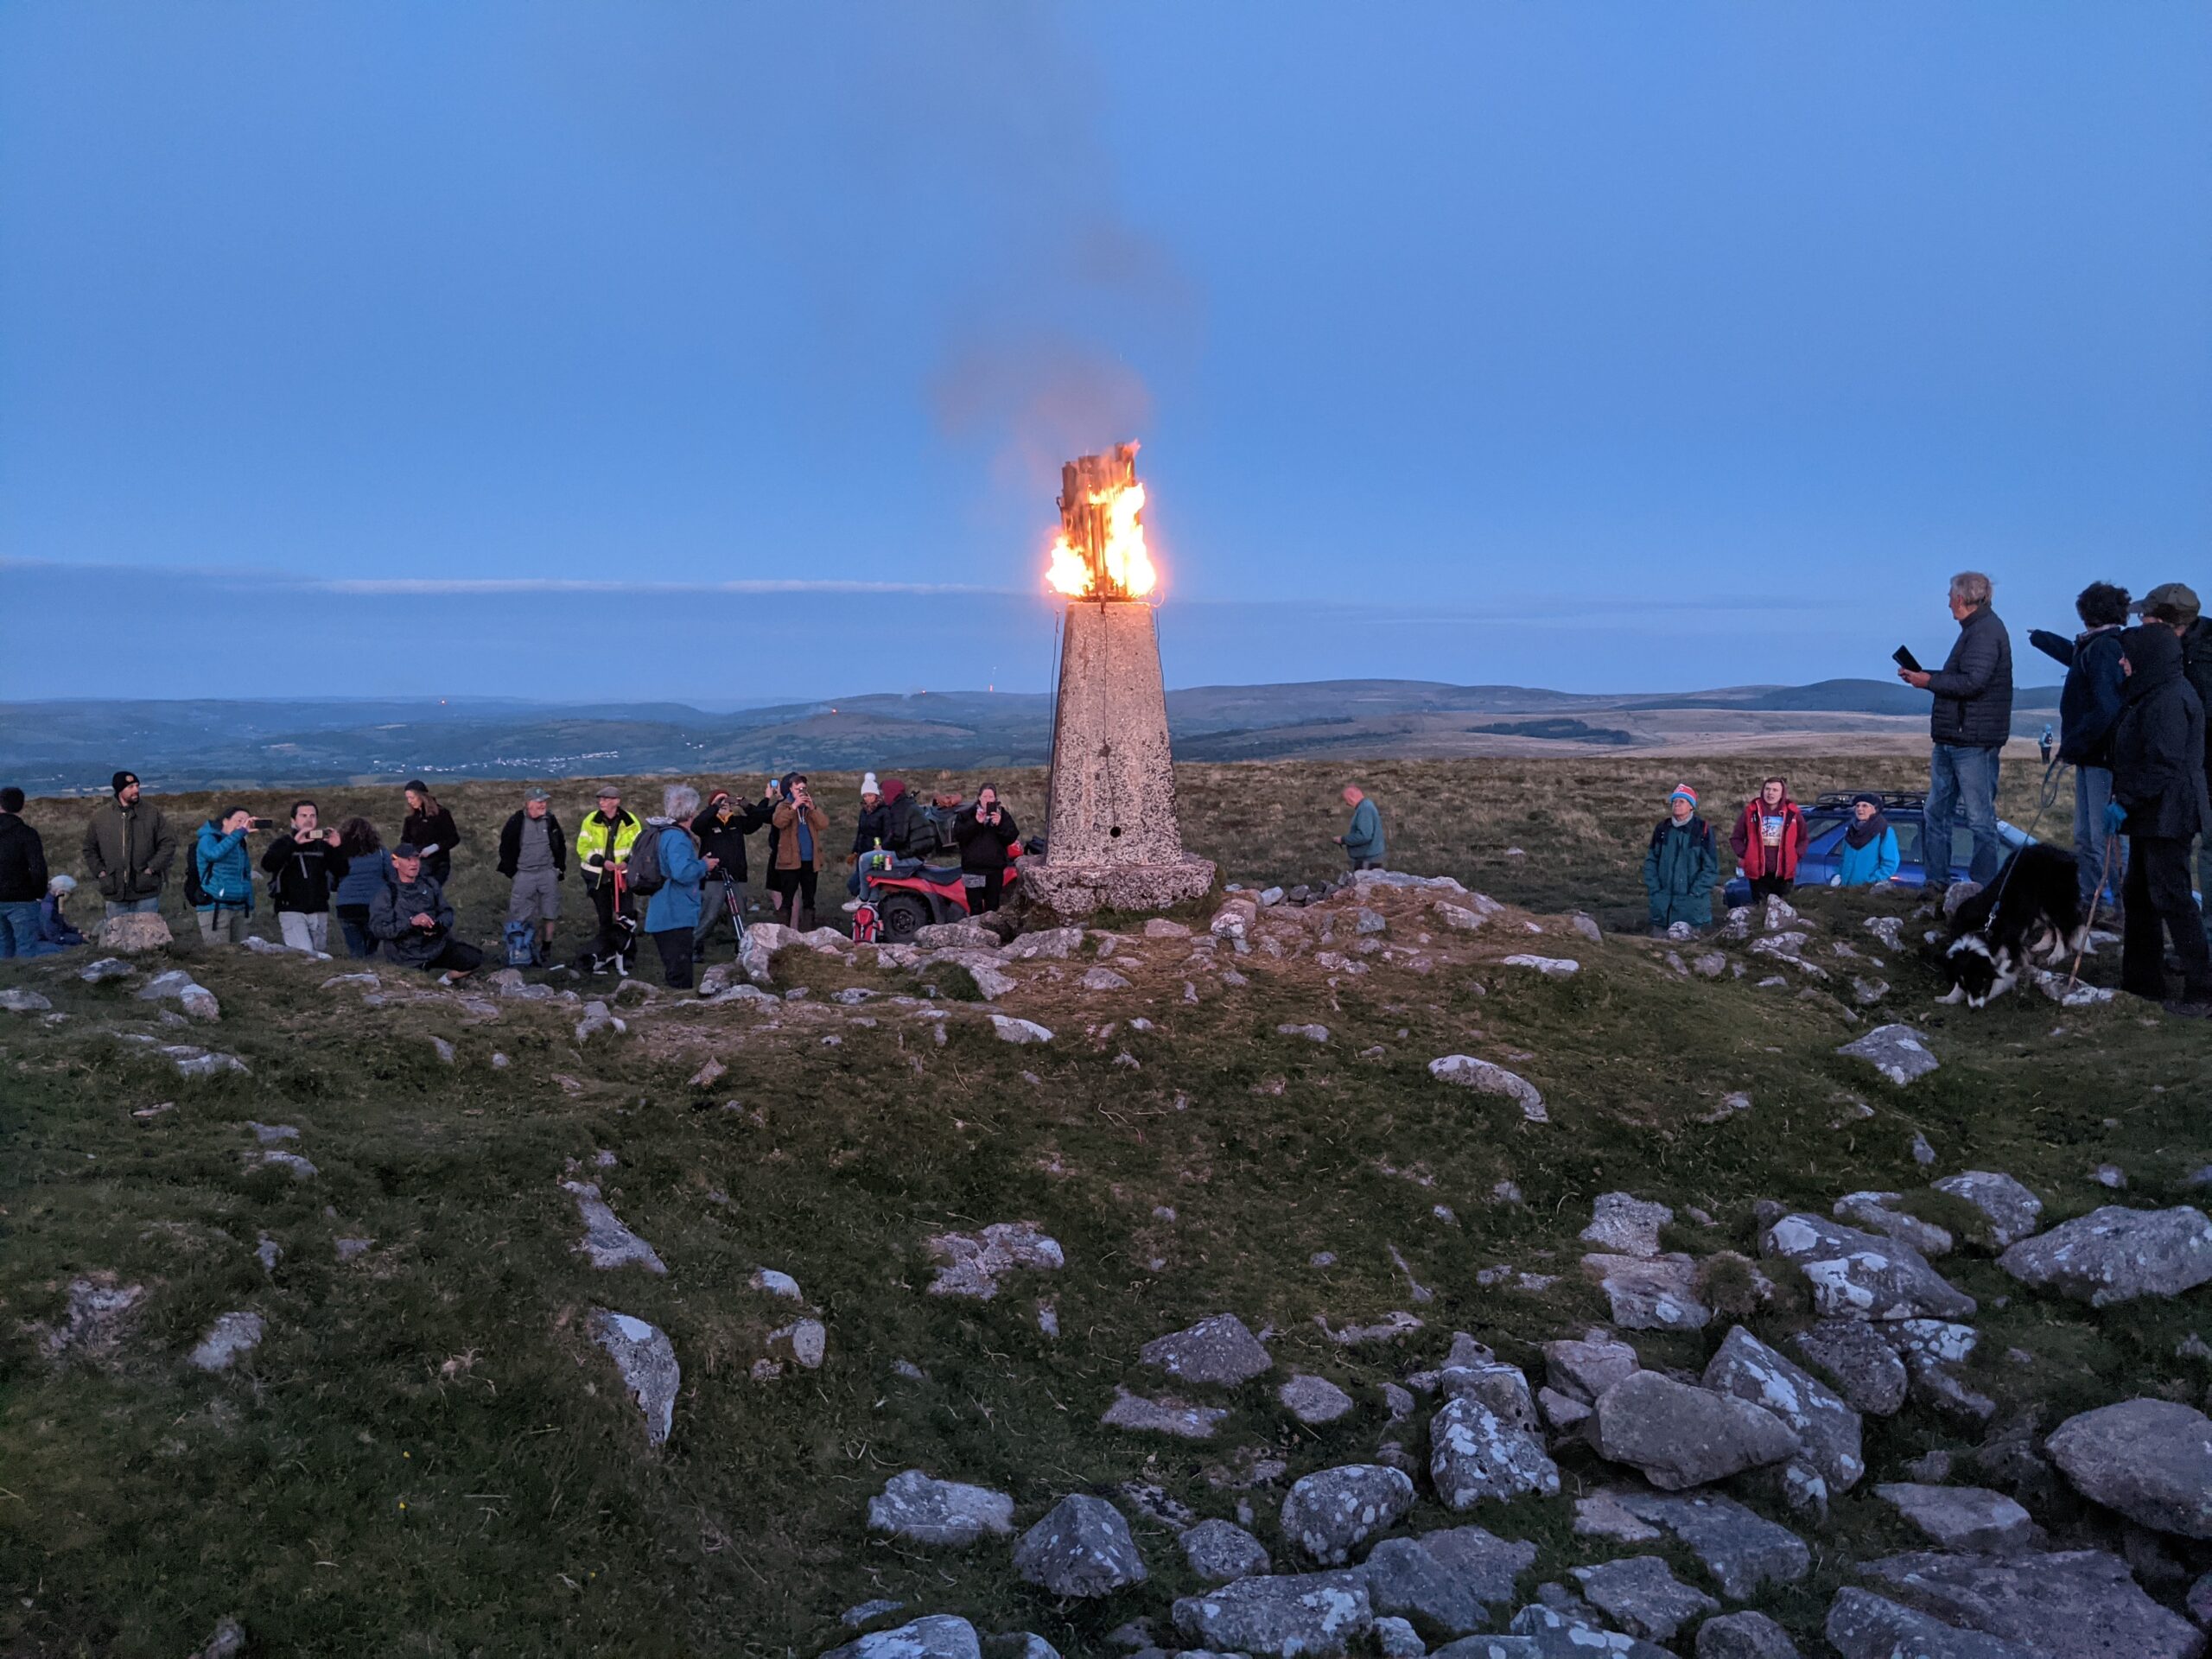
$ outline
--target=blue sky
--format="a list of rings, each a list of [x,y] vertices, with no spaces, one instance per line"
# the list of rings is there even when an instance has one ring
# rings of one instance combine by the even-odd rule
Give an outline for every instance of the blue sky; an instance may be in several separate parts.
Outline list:
[[[54,622],[8,631],[0,696],[571,692],[706,700],[1046,682],[1051,613],[1036,592],[1060,458],[1124,437],[1141,439],[1171,683],[1389,676],[1621,690],[1881,673],[1895,643],[1940,654],[1948,574],[1986,568],[2013,624],[2064,626],[2084,581],[2212,580],[2212,12],[2201,5],[990,5],[142,4],[0,10],[0,607]]]

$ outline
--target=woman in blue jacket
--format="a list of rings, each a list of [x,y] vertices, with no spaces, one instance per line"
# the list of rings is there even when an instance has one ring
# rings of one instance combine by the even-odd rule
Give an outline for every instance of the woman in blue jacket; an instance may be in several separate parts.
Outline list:
[[[662,960],[665,984],[671,988],[689,989],[693,986],[694,934],[702,910],[702,884],[720,861],[701,856],[690,826],[701,807],[697,790],[680,784],[664,789],[664,816],[649,819],[643,834],[658,836],[657,849],[663,883],[648,896],[645,927]]]
[[[1831,885],[1847,887],[1877,885],[1892,880],[1901,867],[1900,849],[1896,833],[1882,811],[1878,797],[1863,792],[1853,797],[1853,815],[1837,849],[1838,874],[1831,879]]]
[[[340,850],[346,861],[346,873],[333,893],[332,901],[350,955],[357,959],[375,957],[379,945],[369,928],[370,909],[378,894],[395,881],[391,856],[373,823],[362,817],[348,820],[340,829]]]
[[[200,827],[195,849],[200,883],[206,899],[195,907],[202,942],[211,944],[238,942],[244,921],[252,914],[254,899],[251,863],[245,843],[254,818],[249,808],[234,807]]]

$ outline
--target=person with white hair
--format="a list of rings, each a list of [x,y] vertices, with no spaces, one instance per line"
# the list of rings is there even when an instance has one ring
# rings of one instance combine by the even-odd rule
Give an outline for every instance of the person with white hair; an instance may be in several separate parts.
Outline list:
[[[1960,631],[1942,671],[1899,667],[1899,678],[1933,695],[1929,783],[1926,797],[1923,857],[1930,881],[1939,888],[1950,880],[1949,838],[1954,815],[1962,811],[1973,840],[1968,878],[1986,886],[1997,874],[2004,856],[1995,809],[2002,747],[2010,736],[2013,696],[2012,663],[2008,631],[1992,608],[1992,583],[1985,574],[1967,570],[1952,577],[1947,600]]]
[[[86,937],[71,923],[66,913],[66,904],[79,885],[74,877],[65,874],[52,875],[48,885],[48,895],[40,906],[39,942],[29,954],[46,955],[86,944]]]
[[[664,789],[663,815],[649,819],[641,836],[654,836],[659,885],[649,893],[644,927],[659,955],[665,984],[672,989],[690,989],[693,985],[695,933],[702,911],[702,885],[718,867],[718,859],[702,856],[691,827],[702,806],[698,790],[688,785],[671,785]]]

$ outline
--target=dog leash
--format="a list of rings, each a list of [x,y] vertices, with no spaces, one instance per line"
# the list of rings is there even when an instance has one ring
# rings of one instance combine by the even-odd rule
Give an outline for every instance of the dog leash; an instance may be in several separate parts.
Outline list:
[[[2080,965],[2085,953],[2089,934],[2094,929],[2103,892],[2109,878],[2113,853],[2118,836],[2107,835],[2097,887],[2094,894],[2089,915],[2083,931],[2082,944],[2077,949],[2065,988],[2060,999],[2062,1007],[2076,986]]]

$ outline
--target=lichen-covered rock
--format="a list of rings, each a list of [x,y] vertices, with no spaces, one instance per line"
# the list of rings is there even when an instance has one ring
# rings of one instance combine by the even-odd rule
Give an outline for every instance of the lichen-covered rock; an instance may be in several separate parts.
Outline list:
[[[1318,1471],[1296,1481],[1282,1504],[1280,1519],[1286,1535],[1323,1566],[1342,1566],[1358,1545],[1377,1532],[1388,1529],[1411,1510],[1414,1495],[1412,1480],[1401,1470],[1379,1465],[1350,1465]]]
[[[1681,1625],[1721,1609],[1718,1600],[1675,1579],[1664,1559],[1638,1555],[1571,1569],[1587,1599],[1628,1632],[1658,1642],[1670,1641]]]
[[[1834,1218],[1904,1243],[1928,1257],[1949,1255],[1955,1243],[1949,1231],[1893,1207],[1903,1200],[1902,1193],[1882,1191],[1861,1191],[1845,1195],[1831,1206]]]
[[[1864,1232],[1818,1216],[1799,1213],[1784,1216],[1765,1229],[1761,1236],[1761,1255],[1790,1262],[1799,1268],[1811,1287],[1816,1309],[1822,1316],[1885,1320],[1928,1317],[1952,1319],[1971,1316],[1977,1309],[1974,1300],[1943,1280],[1913,1248],[1899,1241]]]
[[[853,1642],[829,1650],[822,1659],[982,1659],[977,1634],[968,1620],[950,1615],[931,1615],[891,1630],[868,1633]]]
[[[1894,1415],[1905,1402],[1910,1380],[1906,1369],[1894,1349],[1868,1323],[1853,1318],[1824,1320],[1791,1338],[1801,1357],[1834,1382],[1844,1402],[1864,1414]]]
[[[995,1032],[1001,1040],[1017,1045],[1049,1044],[1053,1039],[1053,1033],[1035,1021],[995,1014],[989,1016]]]
[[[1430,1421],[1431,1475],[1439,1500],[1452,1510],[1464,1510],[1486,1499],[1509,1499],[1534,1492],[1554,1497],[1560,1490],[1560,1472],[1537,1435],[1507,1421],[1481,1399],[1463,1394],[1446,1402]]]
[[[2082,1550],[2001,1556],[1917,1552],[1866,1563],[1860,1570],[1889,1594],[1949,1624],[2012,1642],[2034,1659],[2196,1659],[2203,1648],[2203,1633],[2152,1599],[2136,1584],[2124,1560],[2102,1551]]]
[[[2016,1280],[2101,1307],[2145,1295],[2172,1296],[2212,1281],[2212,1221],[2190,1206],[2150,1211],[2108,1205],[2012,1245],[1999,1258],[1999,1265]]]
[[[1979,1631],[1961,1630],[1867,1591],[1848,1587],[1839,1591],[1833,1603],[1822,1633],[1841,1659],[2037,1659],[2027,1649]]]
[[[584,1237],[574,1247],[575,1252],[585,1255],[595,1268],[611,1269],[631,1264],[643,1266],[654,1274],[666,1274],[667,1268],[650,1244],[626,1226],[603,1200],[596,1184],[569,1181],[562,1183],[563,1189],[576,1199],[580,1217],[587,1229]]]
[[[1541,1123],[1549,1121],[1541,1093],[1525,1079],[1503,1067],[1471,1056],[1453,1053],[1431,1061],[1427,1069],[1437,1080],[1511,1100],[1521,1108],[1525,1121]]]
[[[988,1300],[996,1295],[1001,1278],[1016,1271],[1056,1271],[1066,1266],[1063,1248],[1031,1221],[988,1224],[976,1234],[945,1233],[925,1240],[925,1249],[938,1265],[928,1289],[930,1294]]]
[[[1624,1191],[1601,1194],[1593,1200],[1592,1222],[1583,1229],[1579,1236],[1609,1254],[1648,1258],[1658,1255],[1660,1229],[1674,1219],[1674,1211],[1663,1204],[1639,1199]]]
[[[1818,1380],[1739,1326],[1735,1326],[1707,1366],[1702,1379],[1705,1388],[1745,1400],[1773,1413],[1797,1432],[1804,1444],[1804,1456],[1834,1491],[1848,1491],[1865,1473],[1860,1414]]]
[[[1184,1530],[1179,1541],[1192,1572],[1208,1583],[1224,1583],[1268,1572],[1271,1564],[1265,1547],[1247,1530],[1226,1520],[1210,1517]]]
[[[632,1397],[645,1418],[648,1442],[656,1446],[664,1444],[672,1431],[673,1408],[681,1388],[681,1371],[672,1344],[664,1332],[646,1321],[607,1309],[594,1309],[588,1325],[593,1338],[609,1355]]]
[[[1312,1427],[1337,1421],[1354,1410],[1354,1402],[1341,1388],[1324,1378],[1301,1373],[1295,1375],[1277,1389],[1277,1398],[1298,1421]]]
[[[1374,1618],[1362,1574],[1342,1570],[1306,1574],[1251,1577],[1173,1603],[1173,1618],[1179,1632],[1210,1653],[1274,1656],[1274,1659],[1333,1659],[1369,1634]]]
[[[1117,1387],[1115,1400],[1102,1418],[1102,1425],[1129,1432],[1159,1433],[1191,1440],[1210,1440],[1228,1414],[1227,1408],[1202,1407],[1173,1397],[1147,1398]]]
[[[1608,1389],[1595,1404],[1593,1440],[1601,1457],[1638,1468],[1654,1485],[1670,1491],[1700,1485],[1750,1469],[1795,1459],[1803,1449],[1798,1434],[1773,1414],[1743,1401],[1681,1382],[1656,1372],[1638,1371]]]
[[[1783,1629],[1763,1613],[1741,1611],[1710,1618],[1699,1627],[1694,1651],[1697,1659],[1801,1659],[1800,1651]]]
[[[1014,1551],[1014,1565],[1022,1579],[1062,1598],[1094,1599],[1147,1580],[1147,1570],[1122,1517],[1111,1503],[1087,1494],[1066,1496],[1024,1535]]]
[[[1566,1396],[1590,1403],[1616,1382],[1640,1369],[1637,1350],[1600,1329],[1592,1329],[1580,1339],[1561,1339],[1544,1343],[1541,1351],[1545,1357],[1547,1386]]]
[[[1533,1564],[1536,1552],[1535,1544],[1501,1540],[1478,1527],[1463,1527],[1411,1538],[1386,1539],[1376,1545],[1361,1567],[1376,1613],[1408,1617],[1420,1627],[1451,1637],[1472,1633],[1491,1622],[1491,1608],[1511,1604],[1517,1576]]]
[[[1140,1351],[1141,1363],[1160,1369],[1179,1380],[1222,1387],[1236,1387],[1272,1368],[1273,1358],[1242,1320],[1230,1313],[1210,1317],[1188,1328],[1154,1339]]]
[[[2082,1495],[2155,1530],[2199,1539],[2212,1538],[2212,1419],[2186,1404],[2140,1397],[2086,1412],[2068,1419],[2050,1435],[2046,1447],[2050,1457]]]
[[[1812,1566],[1809,1549],[1798,1536],[1732,1498],[1714,1492],[1677,1497],[1625,1492],[1618,1498],[1622,1507],[1638,1519],[1667,1529],[1694,1553],[1728,1597],[1738,1600],[1749,1599],[1769,1584],[1795,1583],[1804,1578]]]
[[[2032,1192],[2008,1173],[1970,1170],[1932,1183],[1935,1189],[1961,1199],[1980,1212],[1988,1223],[1990,1242],[2000,1249],[2032,1235],[2040,1223],[2044,1205]]]
[[[1916,1031],[1904,1024],[1883,1025],[1838,1049],[1839,1054],[1867,1061],[1893,1084],[1903,1087],[1939,1068],[1937,1060]]]
[[[1614,1324],[1630,1330],[1700,1330],[1712,1319],[1712,1311],[1699,1297],[1697,1261],[1684,1253],[1672,1253],[1649,1258],[1594,1253],[1581,1258],[1585,1272],[1596,1280],[1607,1298]]]
[[[941,1480],[912,1469],[892,1478],[880,1495],[868,1500],[868,1529],[930,1547],[965,1548],[985,1535],[1011,1535],[1014,1503],[1011,1496],[976,1485]]]
[[[1874,1488],[1877,1497],[1890,1503],[1942,1548],[2004,1554],[2038,1547],[2043,1535],[2024,1507],[2003,1494],[1983,1488],[1909,1483],[1885,1483]]]

